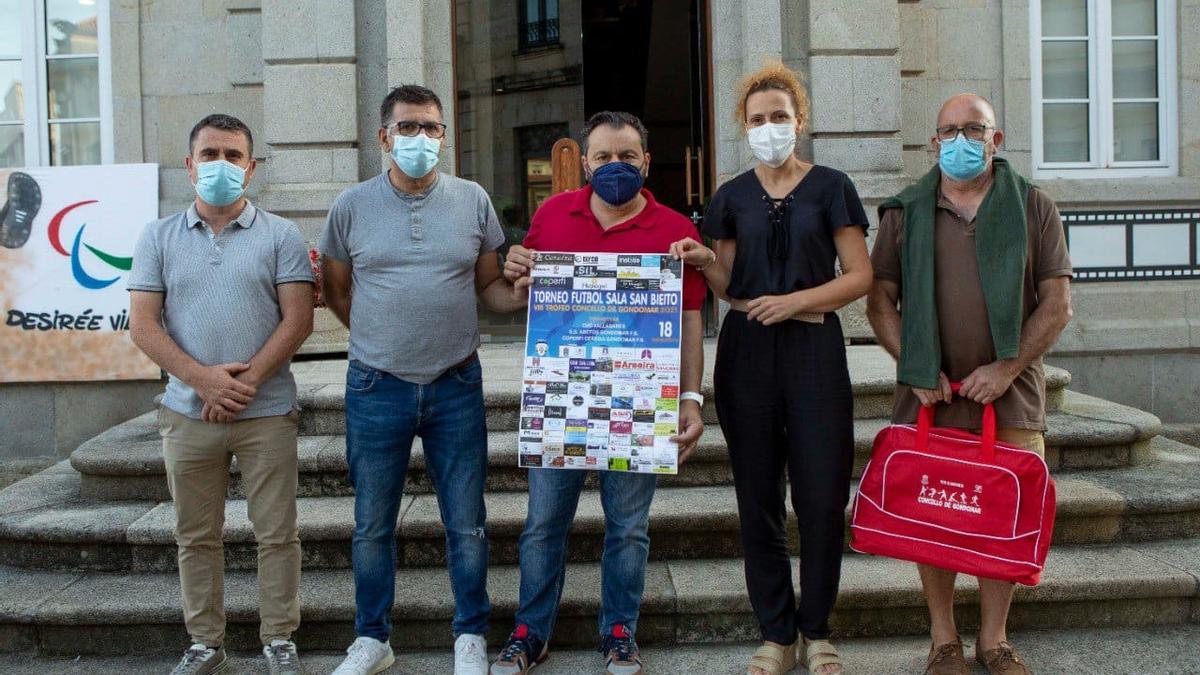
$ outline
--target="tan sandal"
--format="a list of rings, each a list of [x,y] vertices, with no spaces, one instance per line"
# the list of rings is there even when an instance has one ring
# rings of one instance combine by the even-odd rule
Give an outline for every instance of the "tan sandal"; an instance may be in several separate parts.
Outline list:
[[[747,671],[749,674],[749,668],[757,668],[771,675],[781,675],[793,671],[797,666],[796,649],[796,644],[780,647],[773,644],[764,643],[753,655]]]
[[[827,640],[808,640],[802,637],[799,663],[811,673],[818,673],[817,669],[835,664],[838,668],[837,673],[843,673],[844,669],[837,649]]]

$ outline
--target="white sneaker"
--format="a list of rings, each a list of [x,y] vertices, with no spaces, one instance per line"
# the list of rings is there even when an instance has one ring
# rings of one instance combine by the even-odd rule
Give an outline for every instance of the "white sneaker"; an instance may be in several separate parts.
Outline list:
[[[367,637],[358,637],[355,641],[347,650],[348,657],[334,670],[332,675],[374,675],[387,669],[396,661],[390,644]]]
[[[455,646],[455,675],[487,675],[488,664],[487,655],[487,645],[484,636],[473,634],[463,634],[456,639]]]

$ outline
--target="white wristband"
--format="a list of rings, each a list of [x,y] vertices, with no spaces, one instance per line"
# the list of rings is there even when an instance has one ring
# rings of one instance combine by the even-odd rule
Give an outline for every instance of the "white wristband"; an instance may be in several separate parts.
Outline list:
[[[705,400],[704,396],[698,392],[682,392],[679,396],[680,401],[689,400],[697,402],[700,407],[703,407]]]

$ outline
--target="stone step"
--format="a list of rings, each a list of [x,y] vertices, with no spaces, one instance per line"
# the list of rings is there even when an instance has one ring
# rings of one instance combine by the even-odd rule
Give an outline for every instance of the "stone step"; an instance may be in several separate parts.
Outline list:
[[[1161,426],[1157,418],[1150,414],[1067,390],[1062,409],[1048,415],[1047,461],[1052,470],[1115,468],[1139,463],[1146,456],[1150,440]],[[84,497],[101,500],[160,500],[169,498],[159,437],[152,412],[113,428],[82,445],[71,457],[72,466],[83,474],[81,493]],[[341,496],[353,493],[346,479],[345,436],[301,436],[299,443],[300,495],[305,496]],[[716,485],[732,482],[725,442],[718,426],[710,424],[695,456],[678,476],[662,476],[661,486]],[[526,471],[515,466],[517,435],[515,431],[494,431],[489,434],[489,490],[526,490]],[[886,418],[855,419],[856,463],[856,477],[868,459],[876,434],[888,424]],[[415,494],[431,492],[419,438],[415,443],[407,491]],[[235,462],[230,489],[231,498],[245,496]]]
[[[323,360],[293,364],[302,408],[301,433],[308,435],[341,435],[345,434],[344,411],[344,390],[346,362],[341,360]],[[518,421],[522,366],[521,345],[483,345],[479,352],[484,371],[483,385],[489,430],[496,431],[516,430]],[[891,414],[895,382],[895,361],[881,348],[874,346],[847,346],[848,363],[855,400],[855,418],[887,417]],[[1068,371],[1046,365],[1047,410],[1056,410],[1062,405],[1063,391],[1071,380]],[[712,366],[716,354],[715,340],[705,342],[705,376],[702,391],[709,400],[704,408],[706,421],[716,423],[715,409],[712,403]]]
[[[97,502],[76,497],[79,475],[55,473],[56,481],[28,481],[0,493],[16,505],[24,491],[33,507],[0,515],[0,564],[50,569],[165,571],[175,568],[174,511],[173,502]],[[1140,468],[1069,472],[1058,476],[1058,515],[1054,533],[1056,543],[1092,544],[1169,538],[1200,533],[1200,450],[1161,437],[1154,440],[1154,458]],[[651,508],[651,557],[657,559],[741,556],[736,499],[732,486],[660,487]],[[311,569],[349,567],[354,497],[308,497],[298,500],[304,566]],[[399,564],[405,567],[444,565],[444,535],[435,498],[432,494],[406,495],[400,512],[398,536]],[[496,492],[486,495],[492,558],[498,564],[514,564],[527,510],[527,494],[520,492]],[[575,561],[599,561],[603,540],[604,520],[598,491],[584,491],[575,520],[569,557]],[[255,569],[256,547],[244,500],[232,500],[226,505],[226,565],[232,569]],[[43,499],[56,490],[59,500],[46,504]]]
[[[0,567],[0,651],[36,651],[42,655],[178,653],[186,644],[181,618],[177,575],[40,572]],[[1009,623],[1012,630],[1112,627],[1186,623],[1200,621],[1200,540],[1190,540],[1092,547],[1064,546],[1054,548],[1039,587],[1018,587]],[[759,633],[747,599],[740,560],[666,560],[649,564],[638,632],[639,642],[646,645],[754,641]],[[844,561],[839,601],[831,622],[839,638],[923,635],[927,629],[927,611],[914,566],[899,561],[849,554]],[[447,574],[440,567],[398,571],[392,643],[403,649],[446,648],[452,641],[450,622],[454,609]],[[301,582],[303,621],[294,638],[308,650],[341,650],[353,640],[353,578],[348,570],[306,571]],[[600,576],[597,563],[573,564],[568,571],[555,634],[556,647],[591,647],[595,642]],[[258,648],[256,581],[252,572],[226,574],[227,647],[249,652]],[[489,643],[497,646],[509,630],[517,599],[518,570],[511,566],[494,566],[488,571],[493,614]],[[978,594],[974,581],[960,577],[957,596],[963,632],[977,628]]]
[[[154,425],[154,417],[152,412],[129,421],[87,442],[71,455],[71,465],[82,473],[81,496],[104,501],[169,499],[161,441]],[[345,436],[300,436],[298,443],[299,496],[305,497],[353,495],[347,476]],[[694,458],[679,475],[660,477],[660,484],[674,486],[729,484],[732,480],[720,427],[709,425]],[[517,435],[515,431],[489,432],[488,447],[489,470],[487,487],[488,491],[522,491],[527,489],[526,470],[516,466]],[[414,442],[406,488],[410,494],[432,493],[430,477],[426,472],[422,441],[418,437]],[[235,457],[231,464],[230,498],[244,498],[245,492]]]
[[[1008,632],[1011,641],[1032,668],[1042,673],[1142,673],[1152,669],[1161,673],[1200,673],[1200,656],[1193,646],[1200,641],[1200,624],[1179,624],[1148,627],[1088,628]],[[659,644],[641,649],[641,659],[647,672],[665,675],[744,675],[747,663],[759,643],[740,642],[720,644]],[[0,654],[0,672],[42,675],[85,672],[91,675],[126,675],[130,673],[167,673],[176,663],[178,654],[127,656],[42,657],[26,654]],[[910,675],[924,670],[929,644],[925,636],[835,639],[847,673],[878,675]],[[560,648],[554,643],[550,659],[537,667],[536,675],[574,675],[597,672],[603,667],[600,655],[592,648]],[[450,672],[454,664],[449,649],[398,652],[396,664],[385,674]],[[345,653],[311,652],[301,645],[301,662],[305,673],[328,673],[338,666]],[[221,675],[256,675],[262,671],[264,660],[260,651],[230,653],[230,665]],[[974,655],[974,640],[965,636],[967,659]],[[501,645],[491,644],[490,655],[494,658]],[[186,647],[180,641],[178,653]]]

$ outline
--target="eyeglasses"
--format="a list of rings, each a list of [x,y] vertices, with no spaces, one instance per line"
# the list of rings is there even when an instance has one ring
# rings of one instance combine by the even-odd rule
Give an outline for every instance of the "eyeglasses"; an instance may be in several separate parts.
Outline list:
[[[386,128],[390,131],[394,128],[396,135],[412,137],[423,131],[428,138],[435,139],[440,139],[444,137],[448,126],[442,123],[431,122],[399,121],[393,123]]]
[[[984,140],[987,130],[996,128],[990,125],[974,123],[960,127],[949,125],[938,127],[936,131],[938,139],[942,141],[953,141],[961,131],[967,139],[979,141]]]

